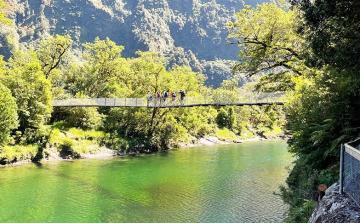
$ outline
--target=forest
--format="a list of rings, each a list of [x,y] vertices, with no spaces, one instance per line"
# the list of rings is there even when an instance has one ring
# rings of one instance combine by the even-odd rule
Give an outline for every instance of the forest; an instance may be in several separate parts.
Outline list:
[[[145,98],[149,93],[154,94],[168,90],[178,92],[183,89],[188,97],[203,96],[232,98],[236,99],[242,90],[254,88],[251,84],[239,89],[236,78],[224,81],[220,87],[215,89],[206,86],[204,75],[192,71],[190,67],[182,66],[169,67],[165,58],[154,52],[138,52],[136,57],[130,58],[122,56],[124,48],[107,38],[103,39],[96,38],[93,42],[82,44],[81,53],[76,53],[71,37],[66,35],[56,35],[41,39],[36,46],[16,51],[7,59],[1,58],[0,79],[2,93],[0,102],[1,142],[0,163],[7,164],[25,160],[37,161],[57,156],[64,158],[81,158],[83,154],[94,154],[104,147],[117,151],[121,154],[150,153],[194,143],[202,137],[214,136],[221,140],[230,142],[257,137],[271,138],[283,135],[284,117],[281,107],[277,106],[253,107],[233,107],[181,108],[171,109],[147,108],[52,108],[53,99],[82,98]]]

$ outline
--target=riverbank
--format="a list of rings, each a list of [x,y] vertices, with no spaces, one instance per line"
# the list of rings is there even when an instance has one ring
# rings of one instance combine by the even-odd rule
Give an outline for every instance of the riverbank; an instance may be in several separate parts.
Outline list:
[[[43,150],[42,154],[42,158],[38,160],[31,159],[17,160],[5,164],[1,164],[0,167],[13,167],[31,163],[53,162],[60,161],[65,161],[83,159],[110,159],[114,157],[121,157],[141,155],[148,153],[136,152],[129,152],[117,150],[113,150],[106,147],[92,144],[90,145],[83,145],[91,147],[91,149],[85,149],[85,151],[92,151],[83,153],[71,151],[72,152],[64,152],[58,148],[54,147],[47,147]],[[176,149],[191,149],[196,147],[207,146],[211,146],[233,144],[238,144],[248,142],[255,142],[277,140],[283,140],[287,138],[282,135],[280,136],[267,138],[259,136],[246,139],[242,139],[228,140],[221,139],[215,136],[208,136],[193,140],[191,143],[187,143],[179,144]],[[79,145],[84,144],[79,141]],[[176,148],[170,148],[169,150],[175,149]]]
[[[215,136],[208,136],[198,139],[194,142],[186,144],[182,144],[181,143],[180,148],[191,148],[201,146],[209,146],[225,144],[235,144],[249,142],[269,141],[270,140],[285,140],[287,137],[283,135],[280,136],[272,137],[267,138],[259,136],[254,137],[246,139],[223,140]]]

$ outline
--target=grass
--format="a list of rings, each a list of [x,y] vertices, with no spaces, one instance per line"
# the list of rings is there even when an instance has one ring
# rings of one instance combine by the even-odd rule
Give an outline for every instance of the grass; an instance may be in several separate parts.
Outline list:
[[[88,140],[82,140],[73,144],[72,148],[75,153],[82,154],[93,154],[98,151],[99,151],[100,147],[100,146],[92,141]]]
[[[77,158],[81,158],[81,154],[92,154],[100,150],[100,142],[105,138],[105,133],[100,131],[90,130],[85,130],[73,128],[66,130],[62,130],[54,128],[51,133],[49,137],[49,142],[51,146],[55,147],[59,151],[61,156],[69,156]]]
[[[67,135],[68,135],[73,138],[79,139],[96,140],[100,140],[104,138],[105,137],[105,133],[101,131],[89,130],[83,130],[75,128],[72,128],[67,131]]]
[[[282,135],[284,131],[283,130],[280,126],[276,126],[274,127],[272,128],[274,129],[269,129],[264,133],[266,137],[276,137]]]
[[[243,140],[254,138],[255,136],[255,134],[247,128],[244,127],[244,129],[243,127],[240,133],[240,139],[245,139]]]
[[[291,209],[290,213],[285,221],[287,223],[291,223],[295,222],[300,223],[307,223],[316,206],[316,202],[311,200],[305,200],[307,201],[303,202],[301,206],[293,207]]]
[[[224,128],[225,129],[218,129],[215,133],[216,137],[220,139],[221,140],[226,141],[230,140],[233,141],[237,139],[237,137],[234,132],[233,132],[228,129]]]

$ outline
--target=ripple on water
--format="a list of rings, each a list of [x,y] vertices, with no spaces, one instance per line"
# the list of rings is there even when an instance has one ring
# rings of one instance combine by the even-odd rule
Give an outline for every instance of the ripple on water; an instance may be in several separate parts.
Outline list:
[[[47,164],[40,168],[27,166],[4,170],[0,169],[0,222],[60,222],[93,223],[97,222],[175,222],[202,222],[206,223],[239,222],[281,222],[287,208],[277,196],[272,194],[284,180],[287,174],[285,167],[290,164],[291,160],[284,143],[277,143],[247,144],[217,147],[171,152],[167,154],[148,156],[137,158],[107,160],[91,160],[51,164]]]

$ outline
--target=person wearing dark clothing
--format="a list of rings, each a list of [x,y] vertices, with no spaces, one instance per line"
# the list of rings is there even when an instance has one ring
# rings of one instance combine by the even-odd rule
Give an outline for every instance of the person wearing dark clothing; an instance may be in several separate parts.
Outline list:
[[[172,101],[175,102],[176,98],[176,93],[174,92],[171,93],[172,99]]]
[[[185,95],[186,97],[185,91],[181,90],[180,89],[179,95],[180,93],[180,99],[182,105],[184,103]]]
[[[153,95],[149,92],[148,91],[147,102],[147,106],[149,107],[153,99]]]
[[[158,92],[156,94],[156,104],[161,104],[161,94],[162,93]]]
[[[163,98],[164,104],[169,96],[169,89],[168,91],[164,91],[163,96]]]

